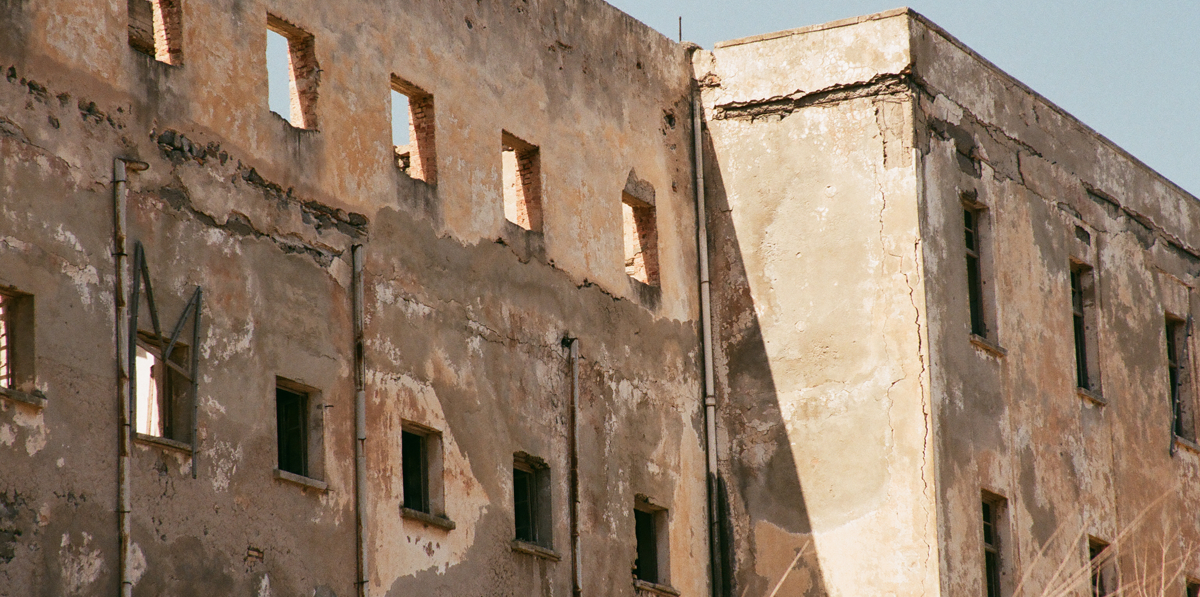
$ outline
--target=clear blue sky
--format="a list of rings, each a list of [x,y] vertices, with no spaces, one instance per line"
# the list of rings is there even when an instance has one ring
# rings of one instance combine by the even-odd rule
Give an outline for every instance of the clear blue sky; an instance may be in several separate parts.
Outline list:
[[[1200,0],[1014,0],[986,2],[971,0],[913,0],[907,5],[934,21],[980,54],[1089,125],[1192,194],[1200,196]],[[678,17],[683,16],[683,38],[710,49],[718,41],[804,26],[896,8],[897,2],[866,0],[803,2],[783,0],[608,0],[612,4],[675,40],[678,36]]]

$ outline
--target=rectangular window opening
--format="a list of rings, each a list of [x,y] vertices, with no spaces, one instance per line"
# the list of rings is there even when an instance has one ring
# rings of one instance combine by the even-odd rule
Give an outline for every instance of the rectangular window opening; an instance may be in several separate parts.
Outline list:
[[[984,338],[988,338],[988,329],[985,310],[984,285],[980,236],[981,210],[971,206],[964,206],[965,253],[966,254],[971,333]]]
[[[15,389],[15,377],[13,371],[13,355],[14,351],[12,329],[12,307],[13,299],[5,294],[0,294],[0,386],[11,389]]]
[[[1101,540],[1089,537],[1088,542],[1088,548],[1090,567],[1090,577],[1091,597],[1105,597],[1113,594],[1117,586],[1116,572],[1109,544]]]
[[[1169,388],[1173,431],[1176,436],[1192,441],[1196,441],[1194,414],[1192,375],[1189,358],[1189,324],[1187,320],[1171,317],[1167,317],[1165,329]]]
[[[1005,528],[1003,521],[1005,502],[1004,498],[984,491],[982,502],[982,518],[984,565],[984,578],[987,597],[1002,597],[1003,562],[1002,553],[1002,540]]]
[[[505,218],[510,221],[527,230],[541,232],[543,228],[542,197],[540,163],[540,151],[538,147],[524,141],[505,131],[502,135],[502,177]]]
[[[135,367],[136,379],[136,415],[137,433],[187,443],[191,443],[193,410],[191,392],[189,347],[177,342],[165,360],[163,353],[168,341],[145,332],[138,332]]]
[[[654,205],[637,198],[627,192],[622,193],[622,209],[625,267],[627,275],[650,286],[659,286],[659,279],[658,235],[657,231],[656,212]]]
[[[1077,387],[1097,394],[1101,391],[1100,383],[1097,327],[1098,323],[1098,311],[1096,307],[1094,270],[1089,266],[1082,264],[1072,264],[1070,272],[1071,290],[1071,302],[1074,338]]]
[[[403,422],[401,434],[401,444],[402,508],[439,517],[445,516],[442,479],[442,440],[440,432],[414,423]]]
[[[181,42],[182,32],[181,0],[128,0],[128,43],[133,49],[153,57],[163,63],[177,65],[182,62]]]
[[[514,457],[513,479],[514,483],[514,505],[515,539],[547,548],[552,548],[551,531],[552,521],[550,503],[550,471],[543,460],[518,452]]]
[[[21,293],[14,290],[0,288],[0,387],[25,394],[40,395],[36,388],[34,337],[34,301],[32,295]]]
[[[1200,581],[1193,579],[1189,578],[1186,583],[1186,597],[1200,597]]]
[[[634,515],[635,529],[636,557],[633,568],[633,577],[638,580],[659,585],[669,585],[669,526],[668,512],[665,508],[655,505],[648,499],[643,496],[638,496],[635,503]]]
[[[400,169],[412,178],[431,184],[437,183],[434,106],[433,96],[419,87],[394,75],[391,81],[391,106],[392,140],[395,162]]]
[[[316,59],[313,35],[278,17],[268,14],[267,48],[266,55],[268,82],[268,101],[271,111],[279,115],[295,128],[314,130],[318,128],[316,108],[320,70]]]
[[[275,387],[277,434],[278,470],[317,480],[323,478],[324,452],[323,438],[324,416],[324,406],[320,398],[321,392],[317,389],[277,376]]]

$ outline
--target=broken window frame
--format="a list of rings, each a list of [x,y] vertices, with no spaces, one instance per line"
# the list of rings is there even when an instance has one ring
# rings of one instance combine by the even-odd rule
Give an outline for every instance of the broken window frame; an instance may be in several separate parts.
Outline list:
[[[152,338],[158,339],[156,357],[188,382],[192,427],[190,437],[193,479],[197,477],[198,454],[198,414],[199,342],[203,295],[201,287],[196,287],[175,324],[169,336],[164,336],[157,307],[155,303],[149,268],[142,243],[136,240],[134,247],[132,290],[130,294],[128,353],[128,377],[129,413],[131,440],[136,439],[137,421],[137,352],[140,347],[138,326],[143,285],[152,327]],[[190,360],[188,369],[180,366],[171,358],[175,349],[180,346],[179,339],[189,318],[192,322]]]
[[[190,382],[182,371],[189,361],[190,348],[182,343],[177,343],[171,354],[172,362],[168,365],[161,364],[165,339],[140,330],[137,335],[138,350],[145,353],[154,360],[151,371],[151,378],[155,385],[153,397],[157,404],[159,425],[157,429],[139,429],[138,424],[147,422],[134,419],[134,429],[139,436],[148,436],[183,443],[190,443],[179,438],[188,430],[176,428],[179,413],[178,408],[186,408]],[[135,412],[141,411],[142,403],[140,397],[135,395],[133,399]],[[161,375],[155,376],[154,367],[161,367]],[[134,368],[131,374],[137,374]]]

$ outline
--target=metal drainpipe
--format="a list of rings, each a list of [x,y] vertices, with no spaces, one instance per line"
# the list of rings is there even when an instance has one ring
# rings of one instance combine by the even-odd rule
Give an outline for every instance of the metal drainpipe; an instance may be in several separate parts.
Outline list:
[[[129,365],[127,357],[129,334],[128,304],[125,292],[128,264],[126,233],[127,191],[127,171],[143,171],[149,167],[144,162],[115,158],[113,164],[113,186],[114,236],[113,255],[115,262],[115,284],[117,387],[119,405],[118,422],[118,513],[120,589],[122,597],[132,597],[131,564],[130,518],[131,510],[131,486],[130,475],[132,430],[130,421],[131,403]]]
[[[700,91],[698,85],[693,92],[694,161],[697,210],[697,232],[700,285],[701,323],[704,360],[704,399],[706,426],[706,453],[707,467],[711,589],[713,596],[718,595],[723,585],[723,571],[721,567],[721,555],[720,525],[718,507],[719,493],[718,480],[719,476],[717,455],[716,406],[711,318],[711,294],[706,207],[703,168],[702,109]]]
[[[582,565],[579,517],[578,444],[579,375],[578,368],[579,354],[578,339],[567,336],[563,342],[568,345],[571,379],[571,409],[570,420],[571,432],[570,455],[570,477],[569,481],[572,564],[572,594],[577,597],[582,594]]]
[[[358,593],[359,597],[369,597],[368,574],[368,553],[367,549],[368,533],[366,504],[367,490],[365,443],[367,436],[366,415],[364,340],[363,279],[363,245],[353,245],[351,249],[352,255],[352,292],[354,327],[355,403],[355,425],[356,429],[355,452],[355,482],[356,498],[355,502],[358,564],[357,577]]]

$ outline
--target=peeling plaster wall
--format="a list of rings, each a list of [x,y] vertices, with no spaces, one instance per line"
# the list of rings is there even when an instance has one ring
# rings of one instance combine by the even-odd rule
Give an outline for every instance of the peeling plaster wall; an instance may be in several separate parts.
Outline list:
[[[901,78],[910,66],[908,23],[902,11],[727,43],[694,59],[708,121],[705,176],[711,226],[718,400],[721,406],[721,468],[727,490],[727,548],[733,575],[729,595],[767,595],[781,582],[779,595],[938,594],[938,558],[934,506],[935,485],[928,405],[927,326],[912,129],[913,96]],[[888,557],[870,557],[871,546],[887,546]]]
[[[684,49],[600,1],[533,2],[277,3],[232,1],[185,3],[181,66],[166,66],[127,47],[125,2],[15,2],[0,7],[0,286],[36,296],[37,387],[47,398],[43,408],[0,398],[0,595],[111,595],[118,591],[117,460],[111,186],[113,156],[146,160],[151,168],[130,176],[129,236],[144,243],[160,312],[170,326],[196,284],[206,292],[200,358],[198,479],[186,452],[138,441],[133,448],[133,594],[355,595],[354,414],[350,246],[365,245],[370,588],[375,595],[569,595],[570,531],[567,511],[570,381],[564,335],[580,338],[580,476],[585,594],[634,596],[630,573],[634,557],[633,504],[638,493],[670,507],[670,583],[686,595],[706,594],[708,573],[688,67]],[[317,131],[296,130],[268,111],[264,50],[268,10],[313,34],[320,75]],[[323,410],[323,492],[272,478],[277,461],[273,386],[276,375],[319,389]],[[457,526],[449,532],[400,515],[399,431],[402,421],[418,422],[443,434],[445,511]],[[409,179],[391,163],[388,83],[394,73],[436,96],[438,186]],[[512,551],[512,464],[515,451],[541,456],[551,468],[555,562]],[[620,195],[632,170],[656,192],[661,287],[638,285],[624,273]],[[528,233],[504,221],[500,169],[502,128],[540,147],[544,234]]]
[[[1135,593],[1144,581],[1154,595],[1165,571],[1165,596],[1184,595],[1183,576],[1200,573],[1199,530],[1194,519],[1200,453],[1182,442],[1171,456],[1171,413],[1167,380],[1164,317],[1196,312],[1195,284],[1200,270],[1200,202],[977,55],[916,14],[911,22],[918,101],[916,131],[921,154],[922,212],[932,379],[939,459],[939,542],[944,546],[941,584],[945,594],[977,594],[983,590],[980,505],[982,490],[1007,498],[1000,534],[1005,584],[1011,591],[1022,577],[1035,592],[1052,585],[1056,569],[1086,570],[1088,535],[1117,544],[1119,580]],[[960,195],[965,192],[987,207],[987,239],[992,253],[995,336],[1004,356],[970,343]],[[1100,400],[1077,393],[1069,270],[1072,259],[1092,266],[1097,283]]]

